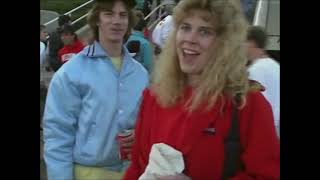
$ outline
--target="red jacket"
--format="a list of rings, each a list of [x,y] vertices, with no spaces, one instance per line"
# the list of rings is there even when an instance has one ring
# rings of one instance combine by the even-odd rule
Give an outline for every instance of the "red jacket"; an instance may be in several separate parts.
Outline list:
[[[62,48],[59,50],[58,54],[60,59],[62,63],[64,63],[70,60],[70,58],[81,51],[84,47],[84,46],[81,41],[78,40],[76,41],[71,45],[66,45]]]
[[[224,155],[224,140],[228,133],[231,124],[232,110],[232,104],[230,100],[226,100],[224,109],[220,108],[222,102],[220,99],[217,103],[210,111],[205,112],[197,110],[188,115],[185,110],[184,105],[185,101],[169,108],[163,108],[156,102],[156,98],[150,90],[146,90],[143,95],[143,100],[136,129],[136,142],[133,148],[132,157],[132,163],[125,175],[124,180],[137,180],[144,171],[147,165],[152,144],[159,143],[165,143],[182,152],[185,162],[186,169],[183,173],[195,180],[220,180],[223,172]],[[248,94],[246,106],[239,111],[240,129],[240,138],[242,147],[244,151],[241,158],[245,166],[245,171],[236,173],[238,174],[231,180],[268,180],[279,179],[280,175],[280,143],[277,137],[271,107],[264,97],[260,92],[253,92]],[[208,127],[212,127],[216,129],[216,133],[211,135],[202,131]],[[187,89],[186,97],[190,97],[192,91]],[[203,107],[198,108],[203,110]]]

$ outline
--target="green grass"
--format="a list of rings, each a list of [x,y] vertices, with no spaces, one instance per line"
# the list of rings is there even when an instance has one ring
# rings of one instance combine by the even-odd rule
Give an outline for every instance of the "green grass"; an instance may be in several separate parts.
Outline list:
[[[43,10],[49,10],[54,11],[60,14],[63,14],[79,6],[88,1],[89,0],[40,0],[40,9]],[[73,22],[75,20],[77,19],[83,15],[88,12],[91,7],[91,4],[88,5],[78,10],[71,14],[71,18]],[[86,19],[83,19],[74,25],[77,30],[79,28],[86,24]]]
[[[50,10],[58,12],[60,14],[62,14],[71,10],[78,6],[79,6],[84,3],[88,1],[89,0],[40,0],[40,9],[46,10]]]

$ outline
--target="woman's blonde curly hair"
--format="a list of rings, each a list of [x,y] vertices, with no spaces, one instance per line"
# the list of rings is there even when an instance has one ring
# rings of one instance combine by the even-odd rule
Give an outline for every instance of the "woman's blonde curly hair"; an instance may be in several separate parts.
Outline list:
[[[208,102],[207,109],[211,108],[215,103],[219,97],[224,97],[224,95],[229,95],[233,98],[240,94],[240,106],[245,106],[245,96],[249,88],[248,75],[246,67],[247,61],[244,44],[245,42],[248,25],[241,7],[239,0],[183,0],[175,7],[173,17],[174,17],[175,27],[166,43],[165,47],[160,55],[153,74],[151,89],[156,95],[159,103],[164,106],[169,106],[173,105],[181,98],[183,98],[184,91],[187,86],[186,74],[181,71],[177,54],[176,39],[177,29],[185,17],[189,16],[191,10],[204,10],[209,12],[216,33],[215,44],[212,51],[212,56],[201,73],[200,78],[199,85],[195,87],[193,95],[187,104],[189,111],[194,111],[201,103]]]

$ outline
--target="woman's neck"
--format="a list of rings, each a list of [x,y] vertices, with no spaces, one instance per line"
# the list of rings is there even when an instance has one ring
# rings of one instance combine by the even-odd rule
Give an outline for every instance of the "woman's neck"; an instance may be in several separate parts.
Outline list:
[[[200,77],[200,74],[189,74],[191,75],[187,75],[187,82],[189,86],[193,87],[193,88],[198,86]]]

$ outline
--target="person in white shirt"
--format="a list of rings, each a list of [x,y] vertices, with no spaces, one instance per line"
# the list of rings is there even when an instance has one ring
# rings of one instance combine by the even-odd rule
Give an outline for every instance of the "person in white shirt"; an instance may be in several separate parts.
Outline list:
[[[155,28],[152,34],[152,38],[153,42],[154,43],[160,47],[162,49],[164,47],[166,39],[168,38],[169,34],[171,31],[173,27],[173,20],[172,15],[167,15],[164,19],[159,22]]]
[[[277,131],[278,136],[280,137],[280,64],[276,61],[268,56],[265,50],[265,48],[267,41],[267,36],[263,28],[257,26],[253,26],[249,28],[247,38],[247,54],[249,61],[249,65],[248,69],[249,73],[249,78],[256,81],[260,83],[265,87],[265,91],[262,93],[269,102],[271,104],[274,116],[275,124]]]
[[[43,65],[45,60],[47,43],[48,37],[48,33],[46,27],[47,26],[42,25],[41,23],[40,26],[40,65]]]
[[[165,42],[168,38],[174,26],[173,17],[172,18],[173,9],[177,1],[164,1],[169,4],[165,6],[165,10],[168,15],[162,20],[157,24],[152,33],[152,42],[156,45],[163,49]]]
[[[44,43],[40,41],[40,66],[43,62],[45,57],[45,44]]]

